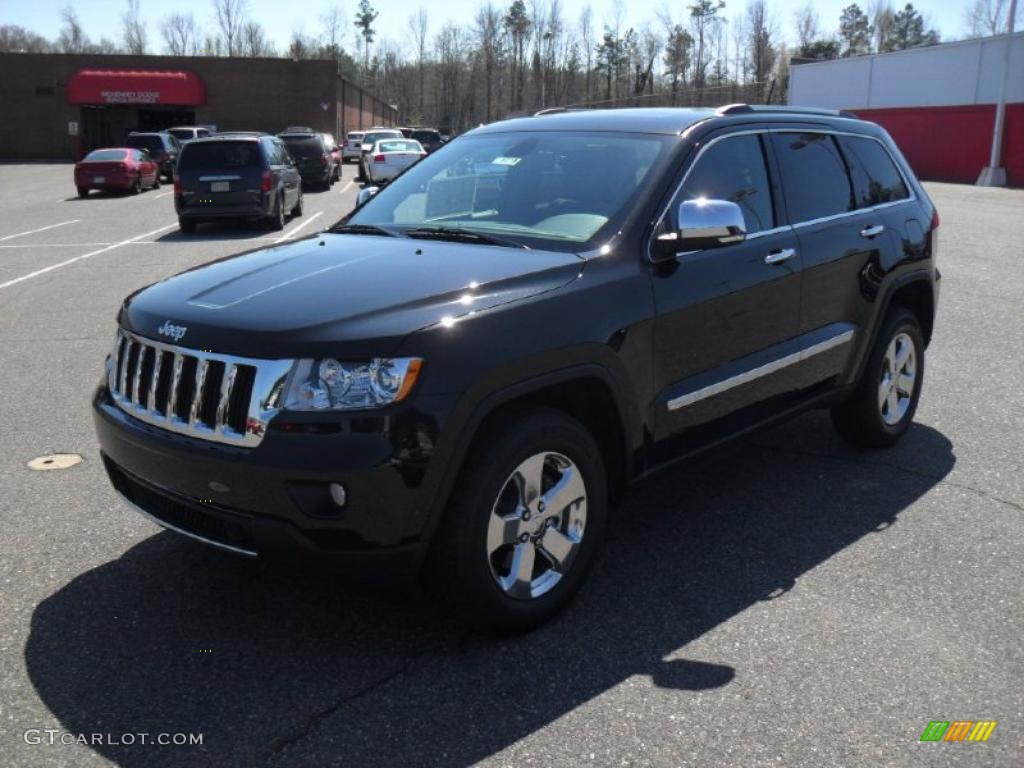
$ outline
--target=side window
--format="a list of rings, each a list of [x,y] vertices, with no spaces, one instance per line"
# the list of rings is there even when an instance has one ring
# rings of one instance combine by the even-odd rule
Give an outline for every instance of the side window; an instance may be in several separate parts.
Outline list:
[[[811,133],[772,133],[773,146],[780,166],[790,223],[794,224],[850,211],[855,209],[851,184],[846,165],[831,135]]]
[[[868,138],[848,136],[839,136],[838,141],[850,167],[854,185],[854,192],[858,208],[909,198],[909,192],[901,175],[887,149],[878,141]]]
[[[287,150],[287,147],[279,140],[274,140],[276,163],[282,165],[288,165],[291,161],[290,155]]]
[[[718,140],[703,153],[688,173],[684,183],[672,206],[673,211],[684,201],[699,198],[727,200],[735,203],[742,208],[748,235],[773,228],[774,220],[770,186],[760,139],[755,135],[742,135]]]

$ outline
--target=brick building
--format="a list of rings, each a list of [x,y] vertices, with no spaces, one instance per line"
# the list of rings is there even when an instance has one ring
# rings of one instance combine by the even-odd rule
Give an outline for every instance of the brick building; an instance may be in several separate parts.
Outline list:
[[[71,54],[0,54],[0,158],[76,159],[97,146],[118,145],[130,130],[155,130],[176,125],[213,125],[219,130],[254,130],[277,132],[291,125],[309,126],[339,137],[350,131],[377,125],[395,125],[397,118],[395,109],[337,74],[335,62],[328,60],[251,59],[233,58]]]

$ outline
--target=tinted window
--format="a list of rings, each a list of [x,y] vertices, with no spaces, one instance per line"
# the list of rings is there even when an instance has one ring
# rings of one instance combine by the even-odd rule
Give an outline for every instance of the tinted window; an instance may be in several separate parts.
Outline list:
[[[859,208],[909,198],[909,192],[892,158],[880,142],[867,138],[847,136],[838,136],[839,143],[850,166],[854,184],[854,193]]]
[[[780,164],[790,222],[797,223],[854,210],[852,188],[845,164],[831,135],[825,134],[782,133],[770,135]]]
[[[440,135],[437,131],[423,130],[416,130],[412,132],[411,138],[423,142],[423,141],[432,142],[440,142]]]
[[[746,135],[722,139],[711,145],[699,158],[687,176],[679,195],[673,205],[673,209],[686,200],[701,198],[726,200],[736,203],[742,209],[748,234],[770,229],[774,226],[773,208],[770,187],[760,140],[757,136]]]
[[[324,152],[324,146],[320,137],[310,137],[306,136],[296,137],[285,136],[281,138],[287,147],[292,156],[301,157],[310,157],[322,155]]]
[[[418,142],[409,140],[386,140],[377,143],[377,150],[381,152],[422,152],[422,147]]]
[[[164,152],[164,146],[160,136],[129,136],[126,142],[126,146],[134,148],[146,149],[153,153],[160,153]]]
[[[193,138],[195,134],[194,129],[184,128],[177,129],[170,129],[169,133],[177,139],[182,140],[188,140]]]
[[[258,143],[254,141],[236,142],[189,143],[183,150],[179,164],[180,170],[210,170],[262,166]]]
[[[84,159],[86,161],[121,161],[125,159],[125,151],[117,149],[103,149],[101,150],[95,150],[89,153]]]

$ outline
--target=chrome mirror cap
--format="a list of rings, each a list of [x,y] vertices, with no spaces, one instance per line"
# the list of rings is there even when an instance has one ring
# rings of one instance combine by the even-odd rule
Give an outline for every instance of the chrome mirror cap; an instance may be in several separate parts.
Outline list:
[[[357,196],[357,208],[362,206],[381,190],[376,186],[369,186],[360,190]]]
[[[713,248],[740,242],[745,239],[746,229],[742,209],[734,202],[718,199],[699,198],[682,202],[677,211],[676,230],[660,234],[657,239],[657,250],[663,255],[674,255],[681,252]]]

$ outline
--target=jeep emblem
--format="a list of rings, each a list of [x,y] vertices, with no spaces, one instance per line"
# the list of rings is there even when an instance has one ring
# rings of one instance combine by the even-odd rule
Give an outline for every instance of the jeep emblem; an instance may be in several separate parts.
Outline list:
[[[166,336],[172,339],[176,342],[181,340],[187,332],[187,327],[185,326],[174,325],[168,320],[156,330],[160,334]]]

